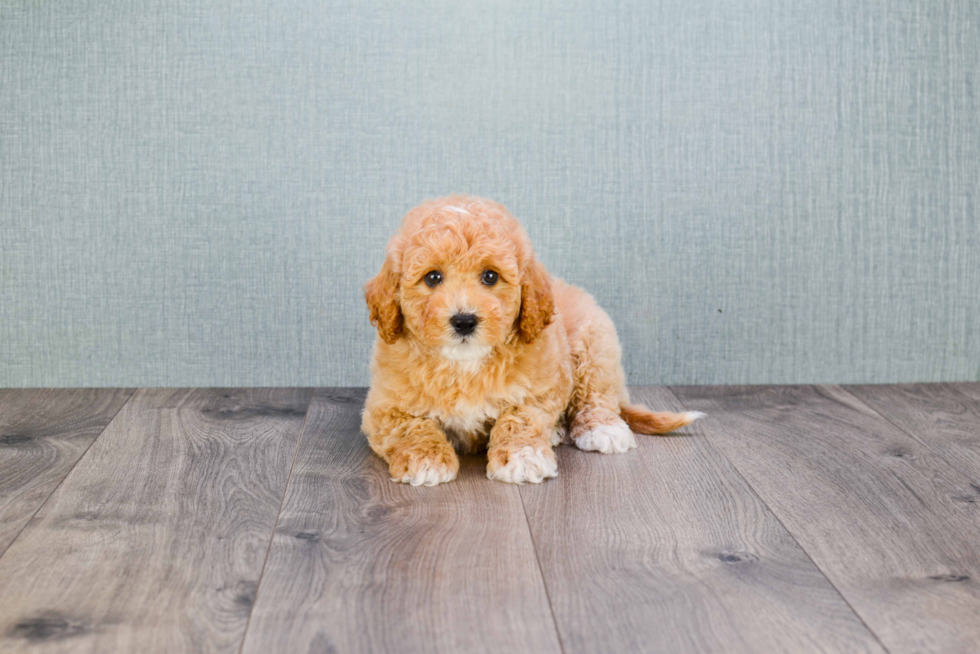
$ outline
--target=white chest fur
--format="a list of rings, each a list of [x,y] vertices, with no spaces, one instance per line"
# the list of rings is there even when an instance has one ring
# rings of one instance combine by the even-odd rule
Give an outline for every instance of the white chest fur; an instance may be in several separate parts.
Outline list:
[[[486,446],[490,429],[499,414],[499,408],[493,403],[488,402],[478,405],[458,405],[449,412],[430,412],[427,417],[435,419],[444,430],[456,449],[462,453],[468,453],[473,452]]]

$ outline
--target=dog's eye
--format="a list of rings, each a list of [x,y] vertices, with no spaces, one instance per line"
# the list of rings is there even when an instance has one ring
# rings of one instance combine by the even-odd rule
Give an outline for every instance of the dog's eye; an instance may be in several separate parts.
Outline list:
[[[424,278],[425,283],[430,287],[434,287],[440,284],[443,280],[442,273],[434,270],[426,274]]]
[[[499,274],[492,270],[488,270],[483,272],[481,280],[484,285],[491,286],[495,285],[499,278]]]

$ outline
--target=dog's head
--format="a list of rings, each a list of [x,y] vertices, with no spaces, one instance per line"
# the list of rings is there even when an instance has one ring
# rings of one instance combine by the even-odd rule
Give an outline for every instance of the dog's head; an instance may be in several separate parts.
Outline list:
[[[473,197],[455,196],[425,203],[408,212],[398,233],[389,241],[382,269],[364,288],[372,322],[385,342],[394,343],[400,338],[413,338],[451,360],[479,360],[495,346],[518,341],[532,342],[553,319],[554,301],[548,274],[534,256],[528,236],[516,220],[499,204]]]

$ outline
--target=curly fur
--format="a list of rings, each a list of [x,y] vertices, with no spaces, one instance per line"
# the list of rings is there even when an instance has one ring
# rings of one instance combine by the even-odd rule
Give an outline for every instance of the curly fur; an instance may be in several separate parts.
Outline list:
[[[452,480],[460,467],[456,453],[487,449],[489,478],[516,483],[539,482],[558,473],[553,447],[563,432],[581,448],[610,453],[623,452],[636,445],[629,428],[639,433],[664,433],[692,422],[699,413],[656,413],[629,403],[615,325],[589,294],[550,275],[537,259],[525,230],[500,204],[467,195],[425,202],[405,215],[399,232],[389,241],[381,270],[365,287],[365,295],[378,336],[371,365],[372,381],[361,425],[373,450],[388,463],[392,480],[424,486]],[[477,331],[464,338],[455,333],[448,319],[460,312],[477,315]],[[423,280],[430,270],[442,272],[443,282],[431,288]],[[490,287],[480,280],[487,269],[498,273],[499,281]]]

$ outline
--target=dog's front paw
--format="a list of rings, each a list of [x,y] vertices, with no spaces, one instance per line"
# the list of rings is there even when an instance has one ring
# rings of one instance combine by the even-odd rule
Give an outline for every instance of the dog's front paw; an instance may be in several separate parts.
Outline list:
[[[549,448],[535,448],[528,445],[515,450],[509,450],[500,447],[491,449],[488,453],[488,462],[487,475],[489,479],[511,483],[521,484],[526,482],[535,483],[540,483],[548,478],[557,477],[557,462],[553,450]]]
[[[597,451],[604,454],[623,453],[638,446],[635,437],[625,422],[614,424],[603,424],[594,426],[590,429],[573,432],[573,440],[579,449],[589,451]]]
[[[389,469],[393,481],[415,485],[433,486],[453,480],[459,469],[459,460],[452,447],[447,443],[436,446],[431,445],[424,447],[411,447],[394,454],[391,458]]]

